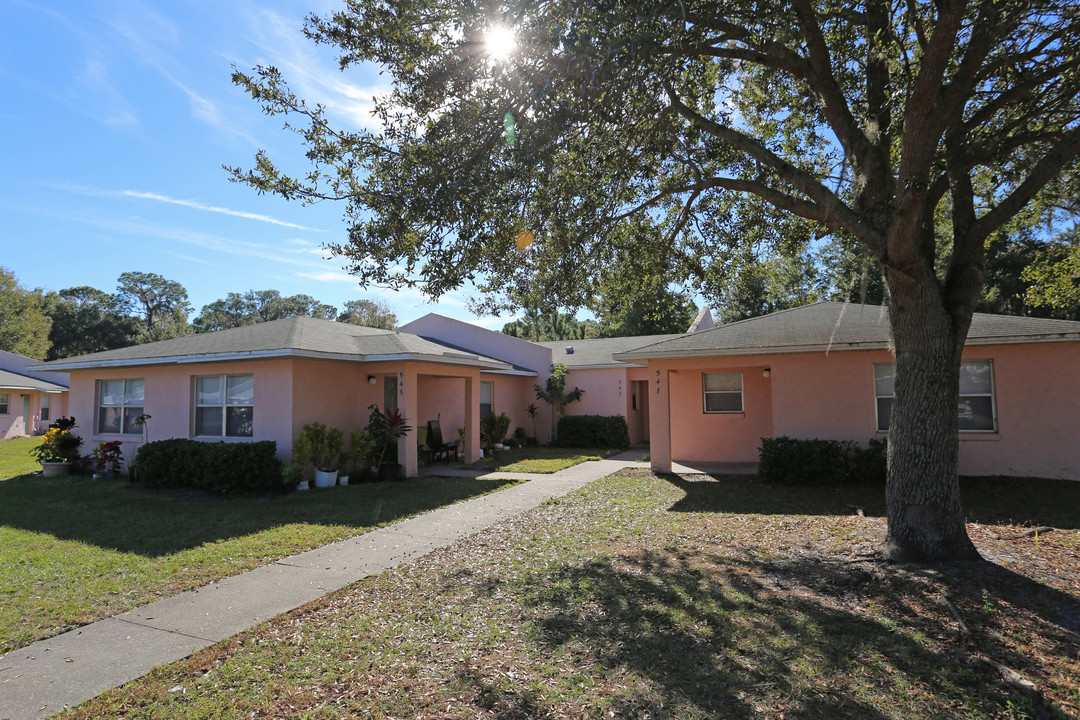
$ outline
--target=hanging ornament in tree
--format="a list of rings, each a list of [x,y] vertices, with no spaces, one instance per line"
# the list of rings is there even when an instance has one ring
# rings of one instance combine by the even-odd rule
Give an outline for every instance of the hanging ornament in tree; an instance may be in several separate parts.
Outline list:
[[[516,126],[514,118],[511,112],[507,111],[504,116],[504,134],[508,147],[514,147],[516,140]]]
[[[529,230],[522,230],[517,233],[516,238],[516,246],[518,251],[523,254],[525,253],[534,241],[534,236]]]

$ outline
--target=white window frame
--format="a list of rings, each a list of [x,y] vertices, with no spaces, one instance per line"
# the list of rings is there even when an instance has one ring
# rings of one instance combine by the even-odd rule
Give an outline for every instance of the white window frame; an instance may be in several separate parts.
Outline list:
[[[739,414],[745,412],[743,372],[720,372],[710,373],[702,372],[702,406],[704,414]],[[708,397],[711,395],[738,395],[739,405],[738,409],[714,410],[708,410]],[[707,378],[710,376],[734,376],[738,377],[739,390],[707,390]]]
[[[138,409],[138,413],[133,413],[136,417],[143,414],[145,406],[145,378],[113,378],[97,380],[96,393],[96,412],[94,420],[97,434],[102,435],[142,435],[142,428],[131,423],[125,430],[125,420],[129,415],[128,411]],[[102,395],[105,384],[111,382],[120,382],[124,383],[120,404],[104,405]],[[101,412],[103,408],[119,409],[120,417],[120,430],[115,432],[106,430],[101,427]],[[126,399],[129,393],[127,383],[142,383],[143,389],[143,400],[141,405],[128,404]]]
[[[10,395],[7,393],[0,393],[0,415],[10,415]]]
[[[41,422],[49,422],[51,419],[51,397],[47,394],[42,394],[40,399],[39,408],[39,417]]]
[[[967,397],[990,398],[991,418],[991,428],[958,428],[959,433],[998,433],[993,359],[982,359],[980,360],[962,361],[960,366],[985,365],[989,373],[989,393],[960,393],[959,398],[960,402]],[[877,367],[888,367],[895,368],[895,363],[874,363],[874,372],[875,418],[875,426],[878,433],[887,433],[889,428],[882,428],[880,415],[881,405],[880,400],[884,399],[895,400],[895,394],[879,395],[877,388]],[[890,424],[892,414],[890,410]]]
[[[195,376],[193,386],[193,402],[194,412],[192,418],[192,433],[195,438],[234,438],[245,439],[254,437],[254,373],[235,373],[233,374],[221,374],[202,376]],[[231,407],[250,407],[252,414],[252,427],[250,435],[229,434],[227,409]],[[228,401],[228,380],[236,378],[250,378],[252,386],[252,397],[250,405],[230,405]],[[205,408],[220,408],[221,414],[221,434],[208,434],[199,432],[199,410]],[[221,379],[221,403],[199,403],[199,381],[213,378]]]

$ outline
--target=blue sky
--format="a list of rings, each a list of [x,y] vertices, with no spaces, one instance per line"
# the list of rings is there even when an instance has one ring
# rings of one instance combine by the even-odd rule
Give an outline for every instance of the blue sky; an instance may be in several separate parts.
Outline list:
[[[467,292],[453,293],[430,305],[418,292],[393,293],[375,288],[364,290],[320,247],[345,235],[340,206],[330,203],[304,207],[229,182],[221,164],[247,166],[261,147],[288,170],[302,170],[302,149],[292,134],[282,130],[283,119],[263,117],[258,105],[230,82],[231,65],[245,71],[258,64],[278,66],[299,96],[325,105],[334,124],[351,128],[368,124],[372,97],[386,91],[385,81],[375,70],[339,72],[332,52],[302,37],[303,17],[328,14],[343,5],[339,0],[189,0],[151,3],[127,0],[0,1],[0,264],[15,273],[22,285],[54,290],[86,284],[111,293],[123,271],[155,272],[184,285],[196,310],[232,291],[275,288],[285,295],[305,293],[339,307],[347,300],[365,297],[387,300],[403,323],[432,311],[498,329],[511,318],[477,318],[466,311]]]

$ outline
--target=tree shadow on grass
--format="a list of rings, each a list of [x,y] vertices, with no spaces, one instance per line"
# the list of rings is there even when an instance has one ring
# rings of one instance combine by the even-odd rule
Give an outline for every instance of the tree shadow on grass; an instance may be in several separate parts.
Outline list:
[[[1034,678],[1047,671],[1005,645],[1002,630],[971,620],[972,636],[961,639],[937,588],[938,576],[874,571],[814,558],[760,561],[723,557],[704,552],[685,553],[671,548],[595,561],[536,577],[524,587],[523,604],[545,647],[589,655],[610,677],[628,669],[655,690],[632,689],[607,695],[618,717],[756,717],[770,710],[790,717],[861,718],[993,715],[1012,696],[992,666],[973,655],[973,648]],[[1080,607],[1077,599],[994,567],[981,586],[1003,605],[1026,601],[1034,622],[1050,622],[1046,635],[1058,659],[1077,658],[1080,642],[1062,626],[1062,613],[1075,615]],[[966,608],[972,580],[961,573],[940,579]]]
[[[885,486],[879,483],[856,483],[834,486],[791,486],[766,484],[751,476],[684,476],[665,474],[663,478],[686,494],[669,509],[676,512],[709,512],[746,514],[851,515],[858,506],[867,516],[885,517]],[[961,482],[961,497],[968,521],[986,524],[1004,523],[1036,526],[1045,525],[1061,529],[1080,529],[1080,483],[1074,481],[1030,478],[992,477],[962,477]]]
[[[125,480],[106,481],[77,476],[51,478],[29,475],[0,482],[0,526],[47,534],[61,540],[80,541],[105,549],[151,557],[165,556],[209,543],[240,537],[292,523],[352,527],[359,531],[487,492],[507,483],[466,478],[423,478],[394,483],[359,484],[290,494],[225,499],[184,491],[148,490]]]

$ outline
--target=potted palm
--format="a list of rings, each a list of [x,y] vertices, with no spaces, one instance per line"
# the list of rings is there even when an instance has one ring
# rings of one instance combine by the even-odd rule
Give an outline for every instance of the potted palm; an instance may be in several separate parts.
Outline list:
[[[343,432],[337,428],[328,428],[324,423],[314,422],[303,426],[300,436],[301,442],[306,450],[306,460],[314,466],[314,483],[316,488],[325,488],[336,484],[338,470],[337,465],[341,453],[343,438]]]
[[[398,439],[406,436],[412,429],[399,411],[395,410],[385,414],[374,404],[369,407],[370,413],[367,431],[371,439],[372,449],[369,455],[372,462],[372,467],[378,469],[379,480],[401,479],[401,466],[393,455],[391,460],[387,458],[388,452],[392,445],[396,451]]]

